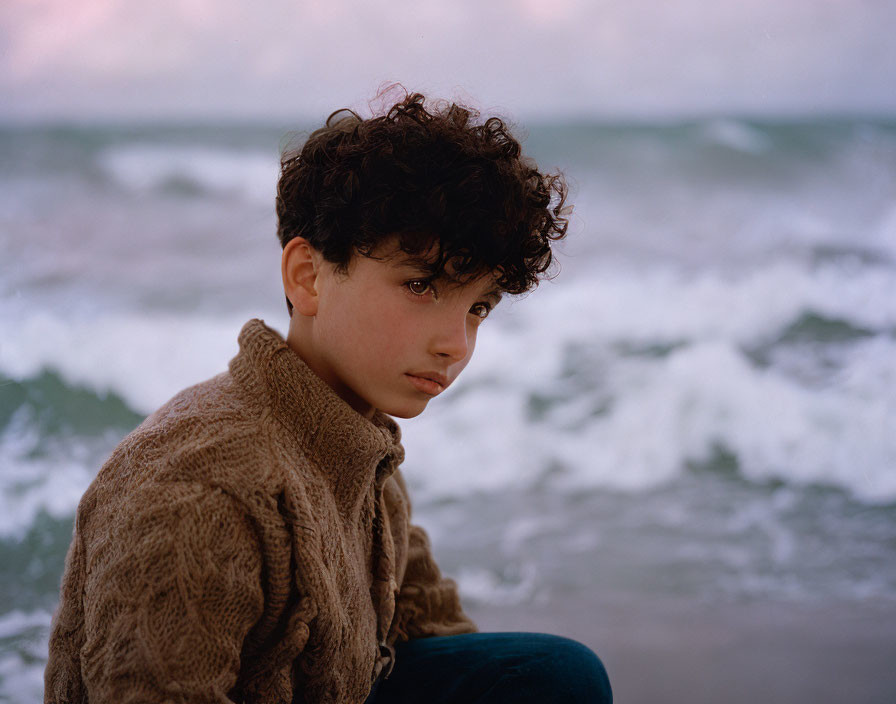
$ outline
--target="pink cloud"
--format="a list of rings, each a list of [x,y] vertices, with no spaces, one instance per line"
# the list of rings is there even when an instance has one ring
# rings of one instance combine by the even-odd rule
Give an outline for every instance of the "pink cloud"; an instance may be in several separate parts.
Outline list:
[[[577,114],[601,113],[656,114],[693,111],[834,109],[838,106],[876,106],[896,111],[896,95],[887,87],[896,71],[896,45],[889,37],[896,20],[896,5],[882,0],[819,3],[812,0],[740,0],[656,2],[649,0],[393,0],[389,4],[344,0],[271,0],[255,6],[233,0],[157,0],[151,4],[112,0],[6,0],[0,15],[7,56],[0,66],[0,83],[18,114],[110,112],[124,114],[195,113],[265,115],[325,110],[334,105],[363,102],[381,82],[394,80],[442,94],[466,93],[514,111]]]

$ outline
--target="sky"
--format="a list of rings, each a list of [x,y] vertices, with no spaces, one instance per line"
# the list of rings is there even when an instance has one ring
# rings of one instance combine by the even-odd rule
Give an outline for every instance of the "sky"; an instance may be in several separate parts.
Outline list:
[[[0,5],[0,121],[120,120],[317,118],[340,106],[362,109],[383,83],[394,82],[440,97],[462,98],[481,107],[529,119],[633,118],[659,119],[706,115],[896,115],[896,0],[390,0],[386,2],[355,0],[153,0],[4,0]]]

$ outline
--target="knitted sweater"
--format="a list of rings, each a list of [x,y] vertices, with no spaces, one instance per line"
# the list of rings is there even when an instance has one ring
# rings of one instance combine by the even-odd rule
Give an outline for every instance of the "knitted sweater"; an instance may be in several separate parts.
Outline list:
[[[477,629],[461,609],[455,583],[439,574],[424,530],[409,524],[410,502],[398,466],[404,456],[397,423],[378,411],[370,421],[345,404],[263,321],[251,320],[240,333],[238,353],[224,373],[180,393],[144,421],[116,448],[80,501],[62,583],[60,605],[53,620],[45,679],[46,704],[226,703],[363,702],[377,676],[392,669],[395,642],[420,637],[472,632]]]

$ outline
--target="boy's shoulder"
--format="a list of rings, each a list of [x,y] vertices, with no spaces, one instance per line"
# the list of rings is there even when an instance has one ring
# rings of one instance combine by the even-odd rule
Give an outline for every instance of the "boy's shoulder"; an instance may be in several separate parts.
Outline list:
[[[212,444],[225,444],[234,437],[244,438],[259,424],[259,409],[253,406],[235,382],[230,372],[223,372],[213,377],[188,387],[177,393],[151,414],[120,443],[134,443],[147,450],[187,451]]]
[[[123,498],[153,484],[181,483],[185,485],[204,486],[211,490],[222,490],[234,495],[256,491],[268,481],[276,466],[276,454],[272,449],[264,412],[252,404],[227,371],[182,390],[150,415],[121,441],[101,468],[87,493]]]

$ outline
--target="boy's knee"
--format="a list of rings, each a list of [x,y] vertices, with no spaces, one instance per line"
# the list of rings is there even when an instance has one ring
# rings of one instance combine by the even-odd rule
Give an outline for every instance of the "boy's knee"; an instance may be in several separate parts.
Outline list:
[[[583,644],[576,641],[569,640],[567,648],[567,656],[573,669],[578,669],[578,678],[571,678],[572,690],[569,702],[592,702],[596,704],[612,704],[612,692],[607,672],[603,663],[594,651]]]
[[[568,704],[612,704],[612,693],[608,675],[602,662],[595,652],[580,642],[565,637],[543,634],[532,657],[527,663],[516,668],[516,675],[521,678],[533,701],[541,700]]]

